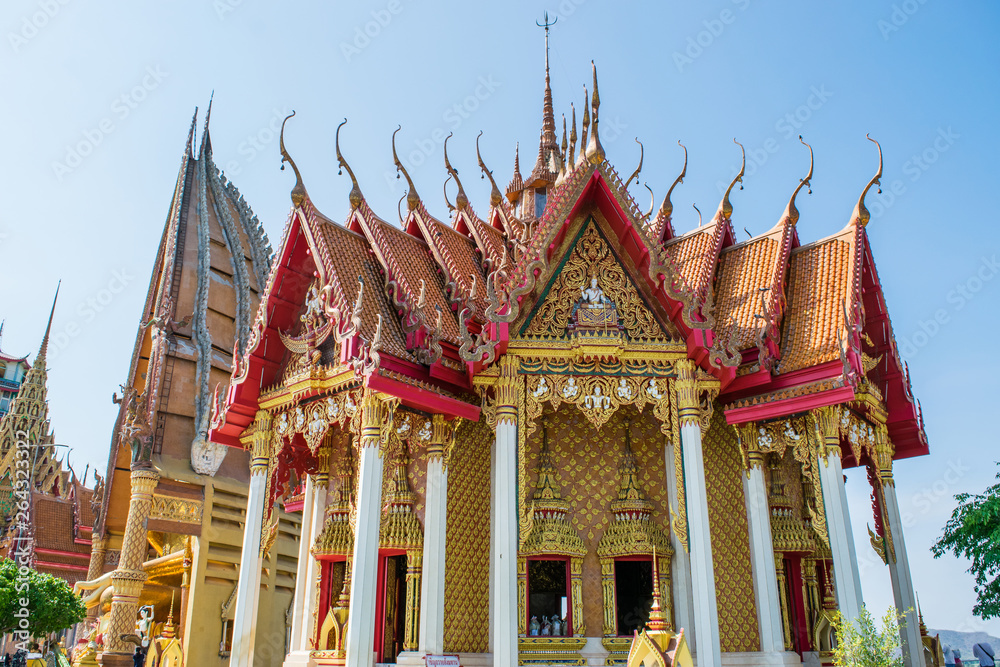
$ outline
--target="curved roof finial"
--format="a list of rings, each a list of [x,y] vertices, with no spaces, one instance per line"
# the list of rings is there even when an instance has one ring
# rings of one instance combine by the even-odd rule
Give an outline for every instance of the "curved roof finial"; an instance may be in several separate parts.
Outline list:
[[[644,155],[644,147],[641,141],[640,142],[636,136],[634,140],[640,147],[640,159],[638,165],[634,171],[625,182],[624,189],[627,190],[632,180],[637,178],[641,171],[643,165]]]
[[[408,205],[408,210],[414,210],[419,204],[420,198],[411,178],[398,157],[395,144],[395,136],[401,129],[401,125],[398,125],[392,136],[392,147],[394,162],[397,172],[397,180],[401,171],[408,184],[408,192],[406,196]]]
[[[567,126],[565,114],[562,114],[562,122],[563,128],[561,146],[561,156],[559,160],[559,168],[555,184],[557,186],[562,184],[568,174],[570,165],[567,163],[566,159],[568,148],[568,143]]]
[[[813,150],[810,145],[804,142],[802,135],[799,135],[799,141],[809,149],[810,155],[810,165],[809,170],[805,178],[800,180],[800,182],[793,192],[782,217],[782,222],[788,221],[792,226],[796,224],[799,218],[799,212],[796,207],[795,202],[798,193],[804,187],[808,188],[807,192],[811,195],[811,186],[810,184],[813,173],[814,161]]]
[[[457,170],[453,168],[449,160],[447,152],[447,143],[454,133],[449,133],[444,142],[444,157],[445,165],[450,177],[454,179],[458,187],[455,203],[458,210],[463,210],[468,204],[468,198],[458,175]]]
[[[853,212],[852,219],[852,223],[865,227],[870,219],[870,213],[865,205],[865,199],[868,192],[872,186],[877,184],[879,187],[877,193],[881,193],[880,181],[883,171],[883,159],[882,150],[879,142],[872,138],[866,133],[866,138],[876,144],[878,148],[879,160],[878,169],[876,173],[863,190]]]
[[[307,196],[301,175],[295,163],[286,149],[284,141],[284,133],[285,125],[289,119],[297,114],[294,110],[283,120],[279,137],[279,146],[282,157],[281,164],[281,171],[285,168],[285,162],[288,162],[296,175],[296,183],[291,191],[291,199],[294,206],[301,206],[304,202]]]
[[[699,216],[699,220],[698,227],[700,228],[702,225],[703,220],[702,218],[702,214],[699,208],[693,203],[692,202],[692,207],[697,211]]]
[[[480,152],[479,140],[483,133],[481,130],[476,139],[476,147],[478,162],[480,168],[483,174],[480,178],[488,177],[491,184],[491,189],[490,200],[493,207],[499,206],[503,197],[492,175],[491,171],[487,169]]]
[[[340,168],[338,172],[339,176],[346,169],[352,181],[352,188],[349,195],[349,200],[353,209],[359,207],[364,198],[354,173],[345,159],[340,149],[339,140],[339,136],[342,126],[347,123],[346,117],[337,127],[335,138],[336,153],[338,162]]]
[[[646,220],[650,219],[655,208],[655,196],[652,189],[649,186],[647,182],[642,183],[649,192],[651,197],[650,207],[648,213],[644,214],[642,219]]]
[[[738,174],[733,180],[726,191],[717,211],[716,218],[722,217],[729,220],[732,216],[733,208],[729,199],[730,193],[738,181],[740,184],[740,189],[743,190],[742,179],[745,173],[745,168],[746,164],[744,147],[734,138],[734,143],[740,146],[742,154],[742,165]]]
[[[678,184],[683,183],[683,180],[686,175],[686,171],[688,160],[688,153],[686,147],[678,140],[678,145],[684,149],[685,158],[683,167],[681,172],[669,188],[661,205],[659,215],[664,218],[668,218],[672,215],[673,207],[671,196],[674,189]]]
[[[591,108],[593,114],[591,136],[587,148],[586,154],[588,161],[594,164],[598,164],[604,161],[605,157],[605,153],[600,141],[598,133],[599,111],[600,103],[596,65],[592,60],[593,84],[593,93],[591,97]]]

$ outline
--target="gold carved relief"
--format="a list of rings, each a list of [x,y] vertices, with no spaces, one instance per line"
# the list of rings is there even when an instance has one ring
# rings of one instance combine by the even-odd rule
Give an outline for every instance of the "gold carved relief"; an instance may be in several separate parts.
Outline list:
[[[594,223],[590,221],[565,263],[551,284],[546,300],[538,309],[525,331],[526,335],[561,337],[565,335],[575,308],[588,290],[600,291],[613,305],[621,326],[630,339],[666,338],[667,336],[650,311]],[[670,338],[680,338],[675,330],[670,330]]]

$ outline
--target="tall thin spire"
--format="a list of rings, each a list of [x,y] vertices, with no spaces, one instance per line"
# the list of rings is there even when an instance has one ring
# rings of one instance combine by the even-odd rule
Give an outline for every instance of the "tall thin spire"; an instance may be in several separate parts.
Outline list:
[[[540,140],[537,161],[526,184],[530,186],[541,180],[546,181],[550,185],[555,182],[557,175],[552,168],[553,160],[553,154],[561,158],[556,130],[550,79],[549,52],[549,28],[557,23],[557,18],[550,22],[547,11],[544,15],[544,21],[540,23],[536,21],[536,25],[545,29],[545,86],[543,100],[543,121],[540,133]]]
[[[42,364],[44,371],[44,366],[53,318],[58,296],[59,290],[61,286],[61,279],[57,284],[57,289],[52,304],[45,333],[42,340],[38,354],[36,357],[34,365]]]

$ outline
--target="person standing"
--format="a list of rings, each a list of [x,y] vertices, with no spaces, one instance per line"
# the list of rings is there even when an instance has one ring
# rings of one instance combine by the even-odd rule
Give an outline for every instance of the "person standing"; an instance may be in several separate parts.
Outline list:
[[[991,645],[986,642],[978,642],[973,647],[973,656],[979,659],[980,667],[995,667],[995,654]]]
[[[959,649],[954,649],[954,655],[955,667],[962,667],[963,664],[961,660],[961,653]]]

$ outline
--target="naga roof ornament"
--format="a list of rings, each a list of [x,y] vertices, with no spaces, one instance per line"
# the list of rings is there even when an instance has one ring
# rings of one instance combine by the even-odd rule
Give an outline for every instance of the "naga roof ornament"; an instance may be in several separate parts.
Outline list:
[[[395,144],[395,140],[396,134],[402,129],[400,124],[392,134],[392,149],[394,162],[397,172],[396,178],[399,179],[400,171],[408,183],[408,191],[406,195],[408,210],[413,211],[420,205],[420,197],[411,178],[398,157]]]
[[[353,210],[358,208],[364,199],[364,198],[354,173],[345,159],[340,149],[339,138],[341,128],[347,123],[347,119],[345,118],[338,126],[336,131],[335,140],[336,153],[339,166],[338,175],[342,175],[344,169],[346,169],[352,181],[352,188],[349,195],[349,200]]]
[[[449,160],[447,152],[447,145],[448,141],[453,135],[453,133],[449,133],[448,137],[445,138],[443,150],[444,150],[444,158],[445,166],[450,178],[454,179],[458,188],[458,191],[455,198],[455,205],[453,206],[449,203],[445,193],[445,199],[450,211],[456,208],[461,211],[465,209],[468,205],[469,201],[462,184],[458,175],[458,171],[454,169]]]
[[[588,161],[593,164],[598,164],[604,161],[606,157],[603,147],[600,142],[598,131],[599,113],[600,100],[599,95],[596,65],[592,60],[593,84],[593,93],[591,97],[591,107],[593,115],[591,136],[588,144],[586,153]]]
[[[639,141],[637,137],[633,138],[640,148],[640,158],[637,167],[627,179],[623,188],[627,191],[633,179],[636,179],[641,172],[643,166],[644,156],[644,147],[641,141]]]
[[[782,222],[788,221],[790,225],[795,225],[799,218],[799,212],[796,207],[795,202],[797,196],[800,190],[804,187],[808,188],[807,193],[811,195],[811,179],[813,175],[814,158],[811,146],[804,141],[802,135],[799,135],[799,141],[809,149],[810,157],[810,165],[809,170],[805,178],[800,180],[800,182],[793,192],[784,212],[782,216]]]
[[[569,139],[569,148],[567,168],[570,172],[575,167],[576,163],[575,153],[576,149],[576,143],[578,138],[577,133],[576,122],[575,107],[571,102],[571,121]]]
[[[720,204],[715,217],[716,221],[721,218],[727,220],[731,218],[733,209],[729,198],[730,194],[737,182],[740,182],[740,189],[743,190],[742,180],[745,173],[745,168],[746,164],[744,147],[734,138],[733,140],[736,145],[740,146],[742,155],[742,165],[740,170],[727,189]]]
[[[870,213],[865,205],[865,199],[870,188],[874,185],[879,185],[877,192],[881,194],[880,182],[883,171],[883,159],[881,147],[878,141],[866,134],[866,138],[876,144],[878,148],[879,160],[878,169],[876,173],[863,190],[856,205],[853,213],[851,222],[862,227],[866,226],[870,219]]]
[[[660,207],[659,216],[668,222],[672,216],[673,206],[671,196],[674,189],[677,185],[683,183],[683,179],[685,178],[688,161],[688,152],[685,146],[678,140],[678,144],[684,151],[684,164],[681,172],[674,181],[668,190]]]
[[[487,169],[480,152],[479,140],[483,133],[481,130],[476,139],[476,147],[478,164],[482,172],[481,178],[489,178],[491,185],[491,189],[490,200],[493,207],[499,206],[502,201],[502,195],[492,175],[491,171]]]
[[[281,171],[285,168],[285,162],[288,162],[296,175],[296,182],[291,192],[291,199],[294,206],[301,206],[307,197],[307,193],[300,173],[294,161],[286,149],[284,141],[284,133],[285,125],[289,119],[297,114],[294,110],[283,120],[279,137],[279,146],[282,157],[281,164]]]

